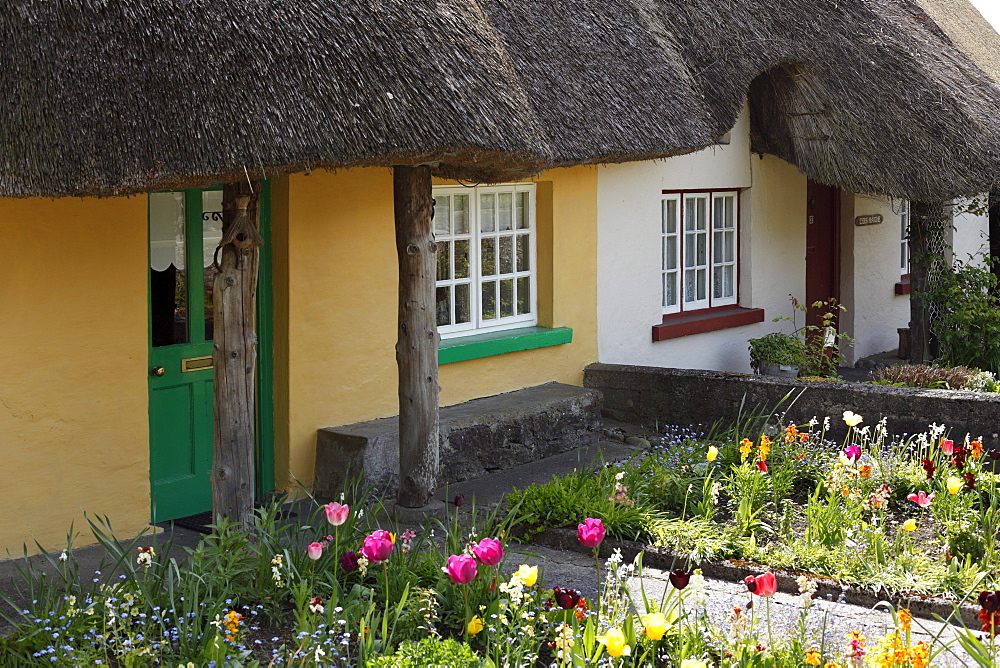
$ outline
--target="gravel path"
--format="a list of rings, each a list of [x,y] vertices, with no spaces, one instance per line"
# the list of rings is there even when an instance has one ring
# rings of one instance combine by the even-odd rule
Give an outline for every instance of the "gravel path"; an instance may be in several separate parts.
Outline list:
[[[817,644],[824,628],[829,648],[846,645],[845,636],[849,631],[858,631],[867,639],[869,648],[880,637],[893,628],[892,616],[887,612],[818,598],[807,613],[807,624]],[[594,561],[586,555],[572,551],[563,551],[528,544],[510,551],[525,553],[525,561],[541,566],[543,584],[548,587],[557,586],[578,589],[586,596],[592,596],[595,586]],[[727,626],[726,619],[735,605],[745,609],[751,598],[744,583],[707,579],[709,619],[721,627]],[[796,632],[802,612],[800,597],[780,592],[771,597],[770,613],[772,634],[776,637]],[[914,617],[912,621],[912,641],[925,640],[937,647],[954,640],[960,628],[934,621]],[[630,578],[629,585],[634,600],[641,600],[641,588],[648,598],[659,600],[670,585],[667,571],[646,567],[641,578]],[[936,668],[964,667],[975,665],[955,642],[952,649],[943,651],[934,658],[931,665]],[[767,644],[767,628],[763,620],[762,599],[754,596],[760,617],[755,627],[763,644]],[[511,558],[507,562],[515,567],[522,562]]]

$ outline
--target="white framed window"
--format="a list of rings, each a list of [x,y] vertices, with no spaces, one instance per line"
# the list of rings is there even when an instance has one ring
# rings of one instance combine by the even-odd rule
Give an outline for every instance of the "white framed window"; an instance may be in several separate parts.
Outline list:
[[[535,186],[529,183],[492,186],[443,186],[434,188],[434,228],[437,247],[436,319],[441,338],[477,332],[529,326],[537,323],[535,228]]]
[[[738,299],[737,289],[738,275],[738,191],[706,191],[677,193],[664,192],[661,202],[662,260],[662,303],[664,315],[736,304]]]

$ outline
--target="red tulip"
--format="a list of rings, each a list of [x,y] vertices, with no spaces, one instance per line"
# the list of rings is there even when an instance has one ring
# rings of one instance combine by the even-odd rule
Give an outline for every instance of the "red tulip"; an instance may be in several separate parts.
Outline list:
[[[668,576],[671,583],[676,589],[681,590],[685,588],[688,584],[692,574],[681,569],[676,569],[670,572]]]
[[[949,439],[945,439],[941,441],[940,447],[944,454],[948,455],[952,455],[954,451],[954,441]]]
[[[361,550],[362,553],[368,561],[374,564],[382,563],[388,559],[394,547],[394,538],[390,532],[382,530],[377,530],[364,539],[363,546]]]
[[[777,590],[777,583],[775,575],[771,572],[766,572],[758,576],[747,576],[744,581],[749,591],[753,594],[763,597],[771,597]]]
[[[586,547],[595,548],[599,546],[604,539],[606,534],[605,528],[601,519],[587,518],[584,523],[578,525],[578,541]]]
[[[464,554],[462,555],[453,555],[449,557],[447,565],[444,570],[455,584],[468,584],[474,580],[477,575],[477,561],[472,557]]]
[[[310,544],[306,548],[308,557],[313,560],[318,560],[322,555],[324,545],[318,542],[314,542]]]
[[[502,544],[499,540],[491,538],[483,538],[477,545],[473,546],[472,550],[477,560],[485,565],[494,566],[500,563],[504,555]]]
[[[553,587],[553,595],[557,604],[562,608],[567,610],[575,608],[581,599],[580,591],[569,589],[562,589],[558,587]]]
[[[757,462],[757,466],[760,471],[764,473],[768,473],[768,468],[765,460],[758,460]]]

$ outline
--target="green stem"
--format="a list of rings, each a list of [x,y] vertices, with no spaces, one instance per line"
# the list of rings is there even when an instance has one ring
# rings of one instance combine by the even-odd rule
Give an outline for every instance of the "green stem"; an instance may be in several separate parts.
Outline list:
[[[768,630],[768,635],[769,649],[774,652],[774,644],[772,636],[771,624],[770,615],[770,597],[766,597],[766,618]]]
[[[595,563],[597,580],[597,584],[595,605],[595,609],[599,610],[601,595],[601,569],[599,557],[599,546],[593,548]]]
[[[463,627],[463,637],[466,642],[469,640],[468,627],[470,621],[469,614],[468,591],[468,585],[458,585],[461,587],[463,594],[465,613]]]

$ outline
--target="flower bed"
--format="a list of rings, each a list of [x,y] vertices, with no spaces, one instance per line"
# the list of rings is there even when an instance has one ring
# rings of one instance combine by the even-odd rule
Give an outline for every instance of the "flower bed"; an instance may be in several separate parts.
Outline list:
[[[924,667],[951,651],[983,666],[992,665],[1000,604],[995,577],[996,545],[984,538],[994,527],[996,477],[981,468],[990,453],[975,443],[950,442],[938,432],[902,443],[889,439],[884,425],[868,429],[851,413],[846,443],[830,443],[821,424],[768,426],[763,418],[744,422],[743,430],[707,435],[671,430],[664,442],[621,467],[574,475],[514,494],[512,507],[483,514],[454,502],[449,521],[411,530],[389,525],[379,504],[362,511],[337,503],[318,506],[307,525],[291,525],[275,505],[262,510],[250,532],[223,525],[183,559],[173,558],[167,546],[151,548],[116,541],[105,522],[91,523],[109,556],[106,575],[81,574],[70,545],[61,555],[50,554],[48,576],[25,570],[25,607],[0,647],[10,665],[389,666],[443,666],[622,665],[706,668],[710,666],[877,665]],[[854,631],[832,637],[816,596],[824,587],[816,572],[908,591],[967,593],[978,602],[980,633],[961,631],[954,641],[912,635],[910,610],[893,611],[894,628],[876,639]],[[599,557],[608,536],[649,541],[695,559],[734,554],[772,565],[801,564],[794,586],[801,596],[795,624],[772,625],[771,602],[783,579],[780,573],[758,568],[725,577],[744,582],[753,606],[727,609],[721,617],[711,608],[705,575],[689,565],[673,570],[662,596],[649,596],[643,584],[643,550],[629,562],[619,549]],[[593,556],[595,589],[591,591],[544,585],[537,558],[514,553],[508,541],[514,529],[570,526],[570,541]],[[930,545],[939,530],[947,540]]]

